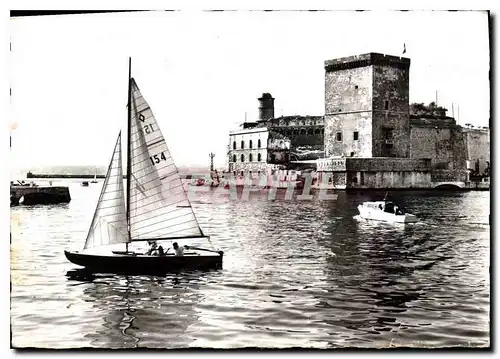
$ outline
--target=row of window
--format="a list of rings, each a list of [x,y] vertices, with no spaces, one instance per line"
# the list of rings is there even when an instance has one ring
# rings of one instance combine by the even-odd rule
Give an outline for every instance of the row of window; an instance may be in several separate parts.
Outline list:
[[[271,121],[272,126],[273,125],[282,127],[289,126],[304,125],[302,126],[315,125],[320,125],[324,123],[321,121],[318,122],[315,120],[311,122],[307,122],[304,120],[300,121],[290,122],[283,122]]]
[[[308,129],[306,132],[306,129],[302,129],[301,128],[300,133],[298,129],[296,129],[292,131],[288,131],[284,132],[287,136],[296,135],[314,135],[312,134],[319,135],[324,134],[324,129],[317,129],[313,131],[313,129]]]
[[[243,154],[241,154],[240,158],[240,162],[245,162],[245,155]],[[251,154],[249,154],[248,158],[248,162],[253,162],[253,155]],[[258,153],[257,156],[257,162],[260,162],[262,159],[262,157],[260,153]],[[237,162],[237,155],[233,155],[233,161],[231,162]]]
[[[342,132],[337,132],[336,135],[336,140],[340,142],[342,141]],[[354,131],[353,134],[353,140],[357,141],[359,139],[359,135],[358,131]]]
[[[252,149],[253,147],[253,141],[251,140],[249,140],[249,149]],[[258,139],[257,144],[257,148],[261,148],[261,141],[262,140]],[[239,148],[244,149],[245,143],[246,142],[242,140],[240,144],[242,146]],[[236,141],[233,141],[233,149],[236,149]]]
[[[324,135],[324,129],[317,129],[313,131],[313,129],[308,129],[306,132],[306,129],[300,129],[302,130],[294,129],[296,130],[283,132],[286,136],[299,135]],[[245,147],[245,141],[242,140],[240,143],[240,149],[244,149]],[[249,140],[248,148],[251,149],[253,148],[253,141]],[[258,139],[257,146],[257,148],[261,148],[261,141],[262,140]],[[237,142],[233,140],[233,149],[237,149]]]

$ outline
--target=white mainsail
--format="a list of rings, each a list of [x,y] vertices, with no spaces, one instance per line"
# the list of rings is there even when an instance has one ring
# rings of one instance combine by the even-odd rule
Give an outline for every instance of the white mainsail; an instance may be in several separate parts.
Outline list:
[[[119,133],[112,157],[101,192],[91,225],[89,230],[84,249],[97,246],[128,242],[128,234],[123,180],[121,146],[121,132]]]
[[[130,82],[131,100],[130,109],[131,113],[130,146],[129,151],[131,169],[129,182],[130,186],[129,214],[130,236],[131,241],[192,237],[198,237],[203,235],[190,204],[178,172],[166,143],[150,107],[141,94],[133,78]]]

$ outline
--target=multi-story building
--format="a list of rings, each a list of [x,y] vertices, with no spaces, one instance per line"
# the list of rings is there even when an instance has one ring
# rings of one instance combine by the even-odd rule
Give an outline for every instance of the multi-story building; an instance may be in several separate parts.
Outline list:
[[[410,59],[374,53],[360,55],[325,61],[325,135],[324,140],[325,158],[318,160],[318,180],[323,183],[325,175],[329,177],[329,186],[336,188],[406,188],[431,186],[430,160],[418,160],[410,158],[409,87],[409,77]]]
[[[373,53],[325,61],[325,157],[335,156],[354,157],[409,157],[410,128],[409,123],[409,75],[410,59]]]
[[[262,171],[267,169],[268,151],[269,130],[265,127],[248,127],[244,125],[242,129],[230,131],[229,138],[229,149],[228,153],[229,167],[229,172],[254,171]]]
[[[274,98],[268,93],[263,93],[259,100],[259,117],[257,121],[244,123],[241,129],[230,132],[230,141],[228,155],[228,168],[230,172],[261,171],[265,169],[277,169],[288,165],[291,160],[311,157],[315,159],[323,157],[324,135],[323,116],[288,116],[274,117]]]

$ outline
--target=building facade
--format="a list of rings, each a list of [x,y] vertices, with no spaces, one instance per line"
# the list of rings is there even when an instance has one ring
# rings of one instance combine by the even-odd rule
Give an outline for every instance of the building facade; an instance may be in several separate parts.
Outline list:
[[[229,138],[228,160],[229,164],[228,168],[229,172],[254,171],[261,171],[267,169],[268,147],[269,132],[267,128],[263,127],[258,127],[254,128],[245,128],[238,130],[230,131]]]
[[[489,175],[490,171],[490,132],[489,128],[463,128],[463,135],[466,148],[467,169],[474,175]]]
[[[274,99],[270,93],[264,93],[258,98],[259,106],[259,117],[257,121],[242,123],[242,129],[230,132],[230,141],[228,151],[228,171],[233,172],[240,172],[272,170],[289,166],[291,160],[310,158],[316,159],[324,156],[324,127],[323,116],[288,116],[274,117]]]
[[[325,61],[325,157],[335,156],[354,157],[409,157],[409,142],[410,138],[409,115],[409,75],[410,59],[374,53],[360,55]]]
[[[432,188],[431,167],[431,163],[429,159],[396,158],[376,157],[368,158],[346,157],[332,157],[317,160],[317,173],[313,187],[321,188],[342,189],[371,189],[382,188],[387,189],[391,188],[395,189]]]
[[[323,184],[324,176],[328,177],[327,188],[431,188],[431,161],[426,159],[410,159],[409,84],[410,59],[374,53],[360,55],[325,61],[325,113],[324,117],[325,135],[324,140],[325,158],[317,161],[318,175],[317,182]]]
[[[272,131],[280,134],[290,139],[292,148],[308,147],[312,150],[323,150],[324,144],[324,116],[299,116],[283,116],[271,119],[266,121],[266,126]]]
[[[448,181],[457,182],[463,182],[467,181],[466,163],[466,145],[463,136],[461,127],[457,125],[455,119],[446,115],[440,116],[412,115],[410,120],[411,132],[410,151],[412,159],[427,158],[431,160],[432,176],[433,182],[444,182]]]

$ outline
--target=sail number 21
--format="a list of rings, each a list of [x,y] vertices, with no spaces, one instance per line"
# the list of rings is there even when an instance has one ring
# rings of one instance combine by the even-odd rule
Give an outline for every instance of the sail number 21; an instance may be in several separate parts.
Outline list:
[[[159,153],[161,154],[156,154],[150,157],[150,159],[153,165],[160,163],[160,161],[166,161],[166,157],[164,153],[164,152]]]

